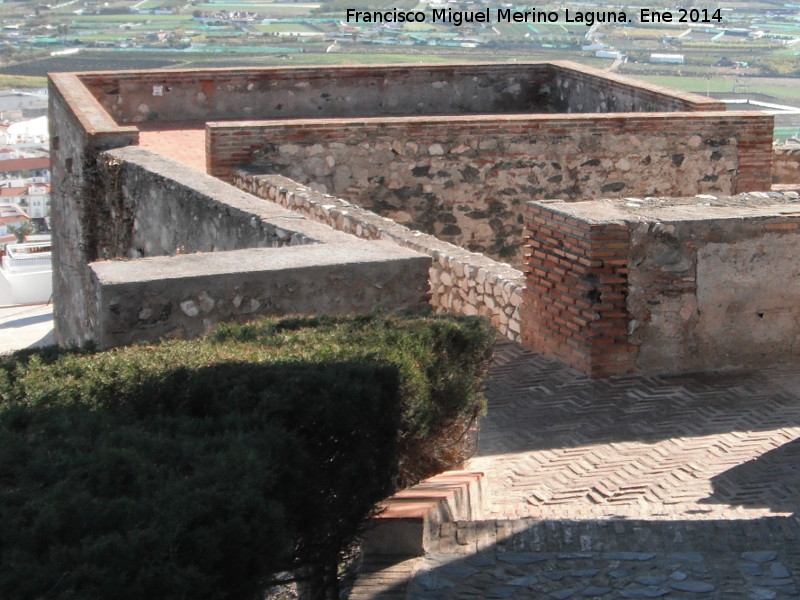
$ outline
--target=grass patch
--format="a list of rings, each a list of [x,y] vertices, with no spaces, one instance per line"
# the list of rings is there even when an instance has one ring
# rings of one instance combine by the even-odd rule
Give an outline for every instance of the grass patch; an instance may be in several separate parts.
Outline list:
[[[733,92],[734,78],[716,77],[666,76],[652,76],[635,74],[635,78],[654,83],[679,90],[705,94],[707,90],[711,92]]]
[[[747,86],[749,93],[758,93],[772,96],[780,100],[795,101],[800,99],[800,88],[797,78],[787,78],[783,81],[773,78],[765,78],[755,77],[739,78],[732,76],[726,77],[656,76],[638,75],[634,77],[676,89],[701,94],[708,92],[733,93],[734,85]]]
[[[319,29],[315,27],[298,23],[274,23],[276,24],[258,25],[252,26],[257,32],[265,33],[301,32],[316,33],[322,34],[323,32]]]
[[[118,24],[131,23],[148,23],[156,27],[162,24],[184,22],[192,22],[192,16],[178,14],[170,15],[137,14],[129,13],[122,14],[94,15],[82,15],[76,20],[80,23],[88,23],[92,24],[101,23],[114,23]]]
[[[47,77],[4,75],[0,74],[0,87],[5,88],[20,88],[35,89],[47,87]]]
[[[417,0],[331,0],[322,4],[319,9],[314,10],[315,13],[344,13],[347,9],[366,10],[390,10],[394,8],[406,10],[414,9],[418,4]]]

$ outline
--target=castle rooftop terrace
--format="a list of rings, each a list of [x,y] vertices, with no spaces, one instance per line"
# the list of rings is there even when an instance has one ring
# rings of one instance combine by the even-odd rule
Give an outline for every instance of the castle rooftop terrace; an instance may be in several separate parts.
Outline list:
[[[534,200],[582,201],[597,198],[728,196],[743,192],[766,192],[773,183],[772,116],[748,112],[727,112],[721,102],[656,86],[568,62],[545,63],[234,69],[53,74],[50,83],[54,192],[56,323],[59,339],[73,344],[97,338],[100,314],[118,315],[120,305],[110,294],[98,313],[98,260],[161,258],[172,266],[185,261],[180,254],[236,251],[285,244],[283,234],[253,237],[249,234],[277,226],[262,219],[257,202],[270,201],[292,210],[297,225],[316,221],[369,242],[396,243],[412,252],[404,256],[420,271],[420,256],[429,261],[428,280],[405,288],[427,290],[427,300],[436,311],[485,315],[511,340],[539,338],[530,316],[539,306],[522,292],[545,279],[526,281],[520,268],[528,266],[525,236],[527,202]],[[595,375],[634,371],[630,339],[616,352],[616,340],[596,335],[608,306],[619,320],[604,332],[625,338],[618,304],[628,298],[626,256],[620,257],[611,286],[624,287],[603,300],[604,289],[577,301],[584,303],[586,336],[568,343],[569,364],[584,370],[590,362],[572,360],[577,352],[617,362],[611,370],[588,368]],[[131,322],[141,319],[137,340],[178,331],[199,333],[205,326],[202,306],[210,307],[209,291],[197,289],[185,298],[159,296],[146,308],[130,306]],[[588,239],[588,252],[627,252],[631,240],[613,231],[609,250]],[[208,311],[245,318],[250,296],[233,293],[234,309],[218,310],[217,299]],[[273,295],[252,290],[259,311],[277,310]],[[226,206],[230,197],[249,207],[244,213]],[[397,259],[398,281],[413,276]],[[563,311],[569,290],[551,304]],[[559,324],[567,314],[538,316]],[[792,172],[795,156],[785,156],[785,171]],[[396,282],[381,288],[383,296],[392,296]],[[249,253],[267,258],[289,250]],[[410,295],[397,302],[412,305],[419,296]],[[281,310],[302,310],[300,301]],[[343,239],[320,235],[338,245]],[[239,243],[245,231],[252,243]]]

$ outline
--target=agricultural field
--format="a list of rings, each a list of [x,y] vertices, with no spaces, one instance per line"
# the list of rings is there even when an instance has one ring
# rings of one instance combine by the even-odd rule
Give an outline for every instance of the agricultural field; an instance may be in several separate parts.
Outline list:
[[[407,10],[419,8],[424,9],[426,5],[418,3],[418,0],[330,0],[325,2],[321,2],[319,8],[314,11],[318,14],[336,14],[341,15],[349,8],[360,10],[389,10],[394,8]]]
[[[781,102],[793,105],[800,105],[800,81],[796,78],[744,77],[739,77],[734,75],[706,77],[664,76],[645,76],[637,75],[637,78],[677,89],[701,94],[718,93],[742,94],[749,93],[770,96]]]
[[[722,1],[723,24],[691,27],[674,23],[613,25],[604,23],[591,28],[581,23],[484,23],[459,26],[427,22],[383,25],[342,23],[345,10],[430,10],[426,0],[325,0],[301,2],[273,2],[266,0],[112,0],[100,3],[83,0],[68,0],[49,10],[31,0],[0,3],[0,74],[6,77],[34,77],[37,82],[48,71],[100,69],[287,64],[362,64],[380,62],[512,61],[568,59],[603,68],[611,67],[612,60],[596,58],[593,51],[581,51],[583,45],[624,52],[630,57],[629,63],[613,66],[621,72],[701,93],[732,92],[738,81],[750,75],[800,75],[800,43],[792,43],[793,35],[800,42],[800,8],[793,10],[777,0],[745,4],[739,1]],[[750,90],[786,100],[800,95],[800,86],[748,77]],[[684,55],[684,65],[649,64],[652,53],[671,53]],[[457,10],[478,10],[484,5],[463,0],[448,5]],[[674,7],[673,0],[652,0],[651,8]],[[715,68],[720,60],[737,62],[738,70]],[[547,2],[535,6],[539,10],[559,10],[563,5]],[[582,7],[604,8],[603,3],[582,3]],[[763,31],[763,37],[746,35],[750,31]],[[49,56],[66,51],[79,53],[67,56]],[[718,27],[739,27],[738,31],[724,31]],[[515,5],[519,11],[533,6]],[[629,9],[632,18],[638,11]]]

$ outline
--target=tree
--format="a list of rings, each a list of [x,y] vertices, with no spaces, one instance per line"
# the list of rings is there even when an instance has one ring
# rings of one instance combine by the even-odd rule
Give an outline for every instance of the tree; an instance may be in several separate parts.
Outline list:
[[[24,243],[26,236],[36,233],[37,229],[31,220],[26,220],[17,225],[9,225],[8,228],[9,233],[17,236],[18,243]]]

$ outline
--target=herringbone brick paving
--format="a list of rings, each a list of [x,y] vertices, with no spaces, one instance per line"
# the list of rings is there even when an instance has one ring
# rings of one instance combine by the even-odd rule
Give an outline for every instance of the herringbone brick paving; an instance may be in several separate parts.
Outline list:
[[[565,599],[572,598],[643,598],[731,600],[776,600],[800,597],[800,469],[795,468],[800,458],[800,367],[778,367],[754,373],[712,374],[671,377],[630,377],[595,382],[508,342],[499,346],[488,383],[489,412],[482,422],[477,453],[467,467],[486,472],[492,491],[490,514],[484,520],[441,524],[427,556],[390,565],[367,561],[365,574],[352,589],[351,600],[459,600],[463,598]]]
[[[800,452],[800,368],[780,367],[753,373],[710,374],[673,377],[634,377],[594,381],[508,342],[499,346],[487,388],[489,412],[482,422],[477,453],[467,467],[487,473],[493,493],[491,517],[502,519],[532,517],[547,519],[602,519],[616,517],[670,519],[748,518],[794,513],[800,503],[800,470],[795,469]]]

